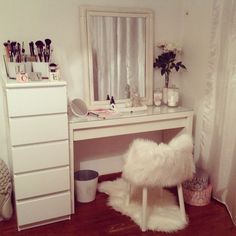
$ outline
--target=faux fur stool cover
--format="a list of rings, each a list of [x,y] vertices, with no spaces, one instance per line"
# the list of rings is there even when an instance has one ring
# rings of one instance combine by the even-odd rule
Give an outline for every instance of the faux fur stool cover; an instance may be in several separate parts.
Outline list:
[[[174,186],[183,182],[184,181],[192,178],[195,171],[195,167],[192,152],[193,148],[192,139],[189,135],[184,134],[177,137],[171,140],[169,144],[160,143],[159,145],[154,142],[149,140],[139,139],[134,140],[129,149],[125,155],[125,162],[122,174],[123,178],[133,185],[140,186],[147,186],[152,187],[157,186],[161,186],[165,187]]]
[[[174,232],[181,229],[185,228],[188,224],[188,220],[183,220],[175,197],[173,194],[166,190],[160,191],[160,188],[150,188],[148,191],[147,218],[147,229],[155,231],[168,232]],[[127,201],[128,190],[127,183],[121,178],[114,181],[107,181],[103,182],[98,185],[98,190],[105,193],[109,195],[108,203],[107,204],[117,211],[125,215],[130,217],[135,223],[141,227],[141,216],[140,212],[142,211],[142,192],[140,187],[133,188],[130,200],[130,204],[127,205]]]

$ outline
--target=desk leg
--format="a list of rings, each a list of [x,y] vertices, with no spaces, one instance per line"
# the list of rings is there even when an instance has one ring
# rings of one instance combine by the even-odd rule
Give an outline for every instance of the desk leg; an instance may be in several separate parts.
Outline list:
[[[73,135],[74,137],[73,132],[73,128],[70,128],[69,131],[69,147],[70,151],[69,149],[70,161],[70,177],[71,181],[70,179],[71,196],[71,213],[73,214],[75,213],[74,192],[74,144]]]
[[[193,126],[192,128],[193,124],[193,115],[191,115],[187,117],[187,120],[185,129],[185,133],[190,134],[188,135],[193,135],[192,132]]]
[[[189,134],[191,136],[193,135],[192,132],[193,119],[193,115],[188,115],[190,116],[186,116],[185,121],[185,123],[183,127],[175,128],[164,130],[162,132],[162,141],[165,143],[169,143],[173,138],[182,134]]]

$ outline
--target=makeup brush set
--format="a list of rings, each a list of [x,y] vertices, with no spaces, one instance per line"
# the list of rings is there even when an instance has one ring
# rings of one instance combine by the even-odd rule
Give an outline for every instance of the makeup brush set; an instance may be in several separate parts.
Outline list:
[[[3,43],[5,50],[6,60],[9,62],[16,62],[18,63],[30,61],[31,62],[49,62],[52,50],[51,49],[51,40],[49,39],[45,39],[44,42],[40,40],[39,40],[34,43],[33,41],[29,42],[29,53],[27,56],[26,52],[24,42],[20,43],[16,41],[12,41],[8,40],[8,41]]]
[[[26,51],[24,42],[20,43],[16,41],[12,41],[8,40],[9,41],[3,43],[4,48],[5,50],[5,54],[4,59],[6,67],[7,74],[9,78],[13,79],[17,78],[17,74],[21,74],[21,78],[25,73],[32,80],[38,80],[44,78],[50,78],[50,66],[52,51],[51,45],[52,41],[49,39],[45,39],[44,41],[38,40],[35,42],[29,42],[28,54]],[[55,80],[55,71],[51,71],[54,73],[53,79]]]

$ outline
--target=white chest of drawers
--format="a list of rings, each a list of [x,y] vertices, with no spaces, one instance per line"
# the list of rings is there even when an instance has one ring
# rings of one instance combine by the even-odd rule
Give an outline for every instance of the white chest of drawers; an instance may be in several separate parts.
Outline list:
[[[8,127],[9,127],[9,154],[10,158],[9,162],[13,177],[15,206],[16,210],[18,227],[19,230],[70,218],[71,210],[71,192],[68,135],[67,104],[66,84],[63,80],[54,82],[44,81],[24,83],[21,84],[8,79],[5,82],[5,92]]]

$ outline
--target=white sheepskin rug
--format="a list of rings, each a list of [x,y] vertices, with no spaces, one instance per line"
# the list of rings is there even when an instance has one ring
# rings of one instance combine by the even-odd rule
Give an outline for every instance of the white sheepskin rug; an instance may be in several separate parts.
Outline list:
[[[147,225],[147,229],[155,231],[169,232],[173,232],[184,228],[187,226],[188,222],[182,219],[178,205],[175,196],[167,190],[156,188],[148,188]],[[131,203],[127,204],[128,186],[126,182],[122,178],[112,181],[106,181],[99,184],[98,189],[101,192],[103,192],[109,195],[108,204],[110,206],[115,210],[121,213],[130,217],[135,223],[141,227],[141,215],[142,197],[142,193],[141,188],[133,188],[131,195],[130,202]]]

